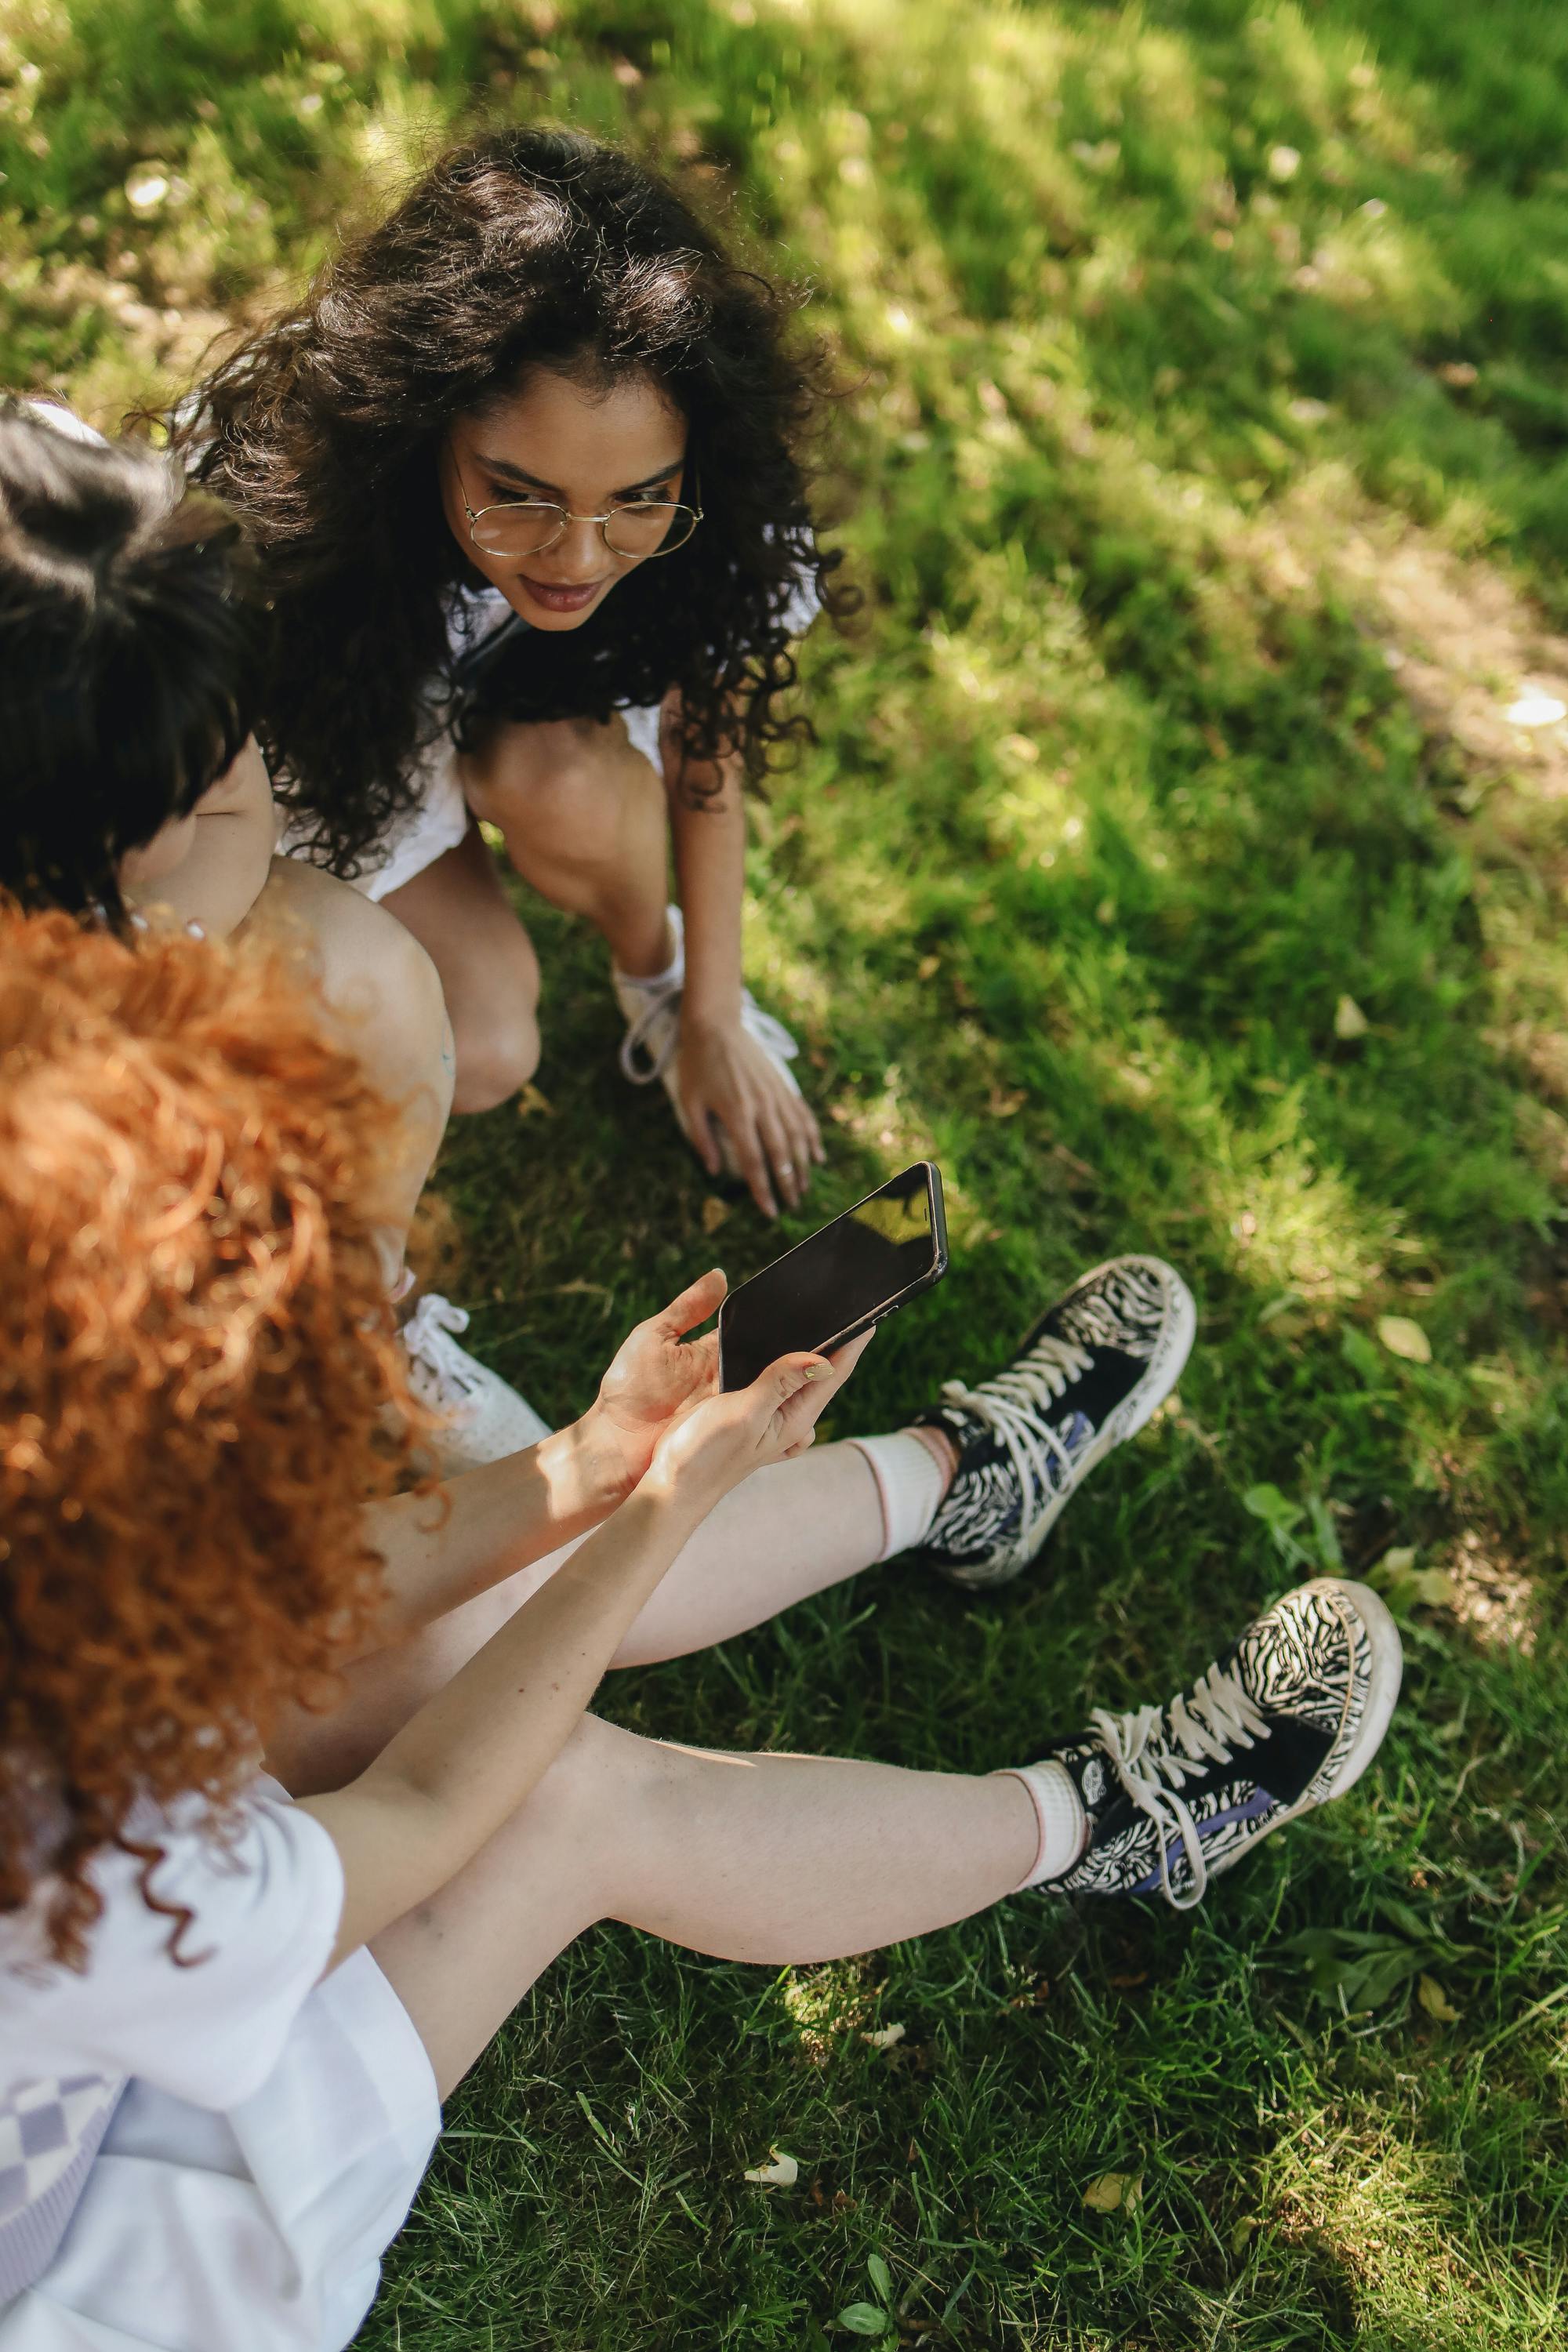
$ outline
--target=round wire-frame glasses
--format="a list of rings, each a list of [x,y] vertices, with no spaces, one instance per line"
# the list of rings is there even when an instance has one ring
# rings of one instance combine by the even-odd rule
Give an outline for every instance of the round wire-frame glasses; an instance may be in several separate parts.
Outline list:
[[[608,551],[628,559],[666,556],[686,543],[704,516],[701,507],[682,501],[639,500],[611,509],[605,514],[578,515],[552,500],[532,499],[501,502],[474,511],[458,484],[472,543],[480,551],[501,558],[538,555],[554,547],[573,522],[595,522]]]

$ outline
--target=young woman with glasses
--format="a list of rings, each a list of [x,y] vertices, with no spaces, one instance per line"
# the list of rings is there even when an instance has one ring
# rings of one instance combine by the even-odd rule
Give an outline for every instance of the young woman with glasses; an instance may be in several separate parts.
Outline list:
[[[512,127],[455,149],[437,163],[381,226],[344,246],[298,307],[249,339],[210,378],[175,426],[198,475],[242,513],[259,548],[273,622],[262,740],[295,820],[289,845],[386,904],[427,948],[441,972],[457,1039],[457,1108],[487,1108],[524,1083],[537,1062],[537,966],[478,827],[498,827],[514,867],[550,901],[593,922],[610,949],[629,1078],[664,1081],[682,1126],[710,1172],[738,1168],[765,1213],[799,1201],[822,1145],[791,1069],[795,1040],[749,996],[742,973],[742,782],[810,725],[779,705],[796,675],[791,645],[819,605],[842,613],[851,601],[814,537],[801,446],[824,384],[820,355],[796,348],[779,292],[734,261],[671,188],[625,154],[570,133]],[[666,905],[672,851],[680,904]]]

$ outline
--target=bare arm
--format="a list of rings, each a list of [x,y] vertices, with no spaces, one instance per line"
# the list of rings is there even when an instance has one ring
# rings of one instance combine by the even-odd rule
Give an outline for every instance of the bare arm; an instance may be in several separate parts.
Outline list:
[[[742,944],[746,829],[739,756],[703,765],[687,760],[679,745],[679,698],[672,694],[664,707],[662,731],[665,774],[679,891],[686,923],[686,979],[681,1005],[679,1072],[683,1105],[699,1151],[711,1175],[721,1172],[710,1121],[719,1118],[731,1139],[740,1169],[763,1214],[777,1215],[774,1183],[792,1207],[803,1196],[812,1166],[824,1158],[815,1116],[742,1026]]]
[[[345,1900],[331,1966],[450,1880],[533,1791],[580,1719],[626,1633],[658,1581],[714,1503],[744,1476],[809,1444],[816,1418],[853,1363],[847,1354],[837,1366],[801,1355],[781,1360],[748,1390],[710,1398],[668,1430],[639,1489],[398,1733],[367,1770],[341,1790],[303,1801],[333,1837],[344,1867]]]
[[[679,697],[671,697],[663,714],[664,762],[677,877],[686,924],[686,978],[682,1019],[717,1027],[739,1023],[742,981],[742,946],[746,825],[739,757],[700,766],[684,759],[679,741]]]
[[[592,1412],[532,1448],[453,1477],[436,1496],[404,1496],[365,1507],[366,1538],[384,1559],[386,1600],[369,1648],[395,1645],[606,1519],[627,1492],[619,1451],[604,1444]]]

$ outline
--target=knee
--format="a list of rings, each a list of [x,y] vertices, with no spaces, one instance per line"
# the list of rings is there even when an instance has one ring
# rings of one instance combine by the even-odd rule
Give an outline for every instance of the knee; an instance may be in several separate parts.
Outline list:
[[[645,1803],[651,1743],[587,1714],[580,1719],[539,1784],[529,1806],[548,1817],[571,1851],[580,1856],[584,1869],[591,1869],[619,1839],[638,1834],[638,1817]]]
[[[509,1099],[531,1080],[539,1064],[541,1042],[538,1020],[539,969],[531,943],[520,933],[506,960],[508,970],[486,971],[481,997],[469,992],[450,1006],[456,1062],[453,1109],[460,1115],[491,1109]]]
[[[536,1021],[513,1009],[504,1017],[487,1022],[478,1034],[455,1032],[456,1074],[452,1108],[457,1114],[475,1113],[495,1108],[519,1092],[532,1077],[540,1058],[540,1038]]]
[[[649,761],[631,745],[618,718],[608,723],[566,721],[502,730],[470,795],[479,813],[500,825],[509,841],[585,876],[618,859],[628,829],[650,819],[662,823],[664,790]]]

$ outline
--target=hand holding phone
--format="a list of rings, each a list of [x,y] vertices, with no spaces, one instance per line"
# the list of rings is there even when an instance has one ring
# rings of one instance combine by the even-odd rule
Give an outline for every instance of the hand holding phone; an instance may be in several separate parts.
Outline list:
[[[720,1392],[691,1405],[673,1421],[655,1449],[644,1491],[667,1493],[707,1509],[756,1470],[795,1457],[815,1443],[816,1423],[849,1375],[871,1336],[868,1330],[826,1358],[795,1351],[777,1360],[746,1388]]]
[[[915,1163],[730,1294],[719,1313],[720,1384],[724,1391],[747,1387],[773,1362],[795,1352],[828,1353],[865,1331],[940,1280],[948,1264],[941,1177],[934,1162]]]

